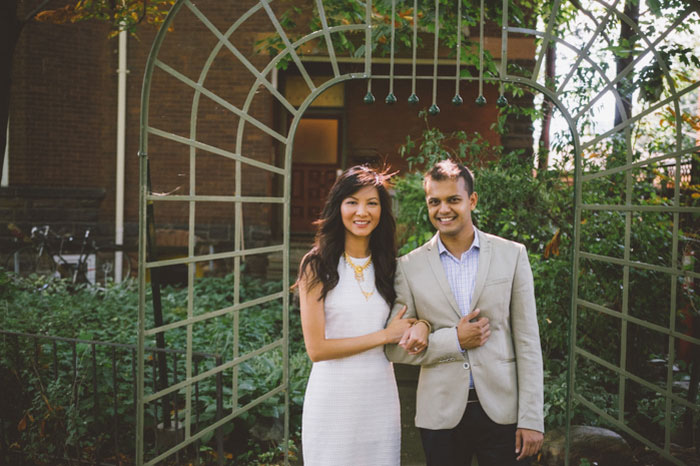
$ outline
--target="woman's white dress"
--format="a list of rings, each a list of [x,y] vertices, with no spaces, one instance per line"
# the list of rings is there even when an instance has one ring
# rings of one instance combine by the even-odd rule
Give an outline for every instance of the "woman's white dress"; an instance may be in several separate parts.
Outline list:
[[[313,363],[306,391],[303,409],[302,430],[303,461],[305,466],[398,466],[400,462],[400,410],[397,386],[392,365],[387,359],[381,346],[349,357]],[[360,336],[383,329],[391,309],[374,286],[374,264],[365,269],[362,287],[365,291],[375,290],[369,299],[365,299],[350,267],[342,256],[338,266],[339,284],[327,294],[324,305],[326,338],[334,339]],[[364,265],[368,259],[350,259],[357,265]]]

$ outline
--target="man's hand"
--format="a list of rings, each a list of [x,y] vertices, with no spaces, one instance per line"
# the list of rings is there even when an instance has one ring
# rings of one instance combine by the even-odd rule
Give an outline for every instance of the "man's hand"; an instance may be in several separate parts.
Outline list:
[[[427,348],[428,342],[428,336],[429,332],[428,327],[424,322],[418,322],[405,331],[403,336],[399,342],[399,344],[408,354],[413,355],[419,354]]]
[[[457,332],[460,345],[465,350],[471,349],[482,346],[488,339],[490,335],[489,323],[489,319],[484,317],[477,319],[480,309],[477,308],[469,314],[461,318],[457,327]],[[469,322],[473,319],[476,319],[474,322]]]
[[[518,462],[523,459],[536,454],[542,446],[543,442],[543,434],[538,431],[521,428],[516,429],[515,444],[515,453],[520,455],[517,458]]]

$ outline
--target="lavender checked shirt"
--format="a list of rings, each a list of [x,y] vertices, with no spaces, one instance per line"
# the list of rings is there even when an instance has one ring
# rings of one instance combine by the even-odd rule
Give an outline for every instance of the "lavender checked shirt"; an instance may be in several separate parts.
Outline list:
[[[480,247],[479,243],[479,239],[476,228],[474,226],[474,239],[471,246],[467,251],[463,253],[459,259],[450,253],[444,245],[438,235],[437,243],[441,262],[450,286],[461,313],[463,317],[469,313],[476,280]],[[456,333],[457,343],[459,350],[464,352],[460,345]],[[470,388],[473,388],[473,377],[470,377]]]

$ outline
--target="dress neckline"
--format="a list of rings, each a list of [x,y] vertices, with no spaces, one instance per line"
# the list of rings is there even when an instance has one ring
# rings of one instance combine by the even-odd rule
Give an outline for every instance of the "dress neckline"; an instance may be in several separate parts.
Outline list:
[[[349,258],[356,261],[365,261],[365,262],[371,258],[371,255],[366,257],[358,258],[350,255],[346,253]],[[345,254],[342,256],[344,260],[345,258]]]

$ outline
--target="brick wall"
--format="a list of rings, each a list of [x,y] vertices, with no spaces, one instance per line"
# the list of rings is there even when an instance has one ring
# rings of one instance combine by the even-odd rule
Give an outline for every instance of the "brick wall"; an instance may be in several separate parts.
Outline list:
[[[107,39],[108,27],[97,22],[62,25],[30,23],[23,33],[15,55],[11,109],[9,185],[23,188],[27,194],[38,187],[95,188],[105,192],[93,221],[108,238],[114,227],[117,75],[117,41]],[[388,91],[387,81],[374,81],[373,88],[377,103],[369,106],[362,103],[367,83],[359,80],[346,83],[347,163],[371,151],[385,157],[395,168],[406,168],[396,151],[408,134],[418,138],[425,125],[417,111],[430,105],[431,81],[420,81],[417,88],[422,101],[415,107],[405,103],[410,90],[410,81],[396,81],[394,90],[400,101],[390,107],[382,102]],[[128,80],[125,211],[127,243],[135,238],[138,223],[139,135],[141,89],[146,61],[156,30],[146,25],[128,43]],[[487,107],[475,107],[476,84],[462,83],[463,106],[455,107],[449,102],[454,94],[454,82],[444,81],[438,93],[439,116],[429,118],[430,124],[447,131],[461,130],[481,132],[489,142],[531,149],[531,132],[527,121],[511,121],[512,133],[502,140],[488,128],[496,117],[497,89],[486,86]],[[238,140],[239,117],[207,97],[201,97],[196,117],[196,140],[264,162],[279,165],[278,144],[272,137],[246,123],[243,140]],[[184,7],[159,53],[160,60],[196,82],[216,42],[216,37]],[[152,77],[149,123],[156,128],[189,137],[194,91],[157,68]],[[189,147],[151,135],[148,148],[154,192],[184,194],[190,191],[191,164]],[[223,50],[216,55],[203,85],[240,109],[255,79],[230,52]],[[194,179],[197,194],[234,195],[236,162],[198,150]],[[198,203],[196,214],[197,236],[212,242],[231,242],[236,226],[232,207],[218,203]],[[270,57],[253,53],[255,38],[273,28],[264,12],[258,12],[246,21],[234,36],[233,43],[260,71]],[[244,230],[252,245],[266,242],[279,211],[273,205],[244,205]],[[250,0],[242,2],[198,1],[197,5],[219,30],[225,31],[241,14],[257,2]],[[269,175],[262,170],[248,167],[241,172],[243,195],[280,195],[281,177]],[[284,113],[267,91],[255,93],[247,113],[269,127],[280,127],[280,113]],[[187,228],[190,207],[184,202],[160,202],[155,208],[157,226],[167,228]],[[0,231],[10,221],[30,222],[19,210],[0,210]],[[277,129],[286,136],[286,127]]]
[[[110,131],[116,114],[116,76],[111,72],[116,68],[115,41],[106,41],[107,27],[98,23],[84,23],[77,25],[58,25],[30,22],[22,33],[14,58],[10,122],[10,185],[17,186],[103,187],[115,168],[108,161],[113,160],[114,132]]]
[[[397,97],[397,103],[390,105],[385,104],[384,99],[390,90],[388,81],[374,81],[371,88],[377,101],[372,105],[363,104],[363,98],[367,91],[367,83],[363,80],[347,82],[346,106],[348,117],[348,154],[351,158],[356,154],[369,153],[373,152],[384,158],[396,169],[407,170],[407,163],[398,154],[399,147],[406,142],[407,134],[413,139],[418,139],[426,128],[426,120],[418,116],[421,110],[426,110],[432,105],[432,81],[420,80],[416,82],[416,93],[420,99],[419,103],[412,105],[406,101],[411,92],[411,80],[396,80],[394,84],[394,93]],[[489,105],[482,107],[477,106],[474,101],[478,95],[478,84],[462,82],[460,86],[460,94],[465,102],[457,107],[451,103],[455,88],[454,82],[448,81],[439,87],[437,95],[437,104],[441,112],[435,116],[428,116],[427,121],[428,126],[439,128],[446,133],[462,130],[468,133],[478,132],[493,144],[499,144],[499,136],[489,128],[497,115],[497,108],[495,104],[497,97],[497,89],[489,85],[484,89]],[[423,75],[429,74],[425,67],[417,71]],[[397,73],[405,74],[411,71],[397,68]],[[378,74],[389,74],[379,67]],[[449,71],[441,69],[441,73],[445,74]]]
[[[6,223],[13,222],[25,235],[29,235],[32,227],[47,224],[57,233],[75,233],[81,236],[86,229],[96,228],[98,224],[99,207],[105,194],[104,189],[76,187],[72,188],[58,187],[21,187],[0,188],[0,219],[7,219]],[[4,224],[0,234],[0,259],[4,258],[6,254],[17,247],[10,231]],[[98,239],[104,238],[108,232],[94,230],[92,236]]]

